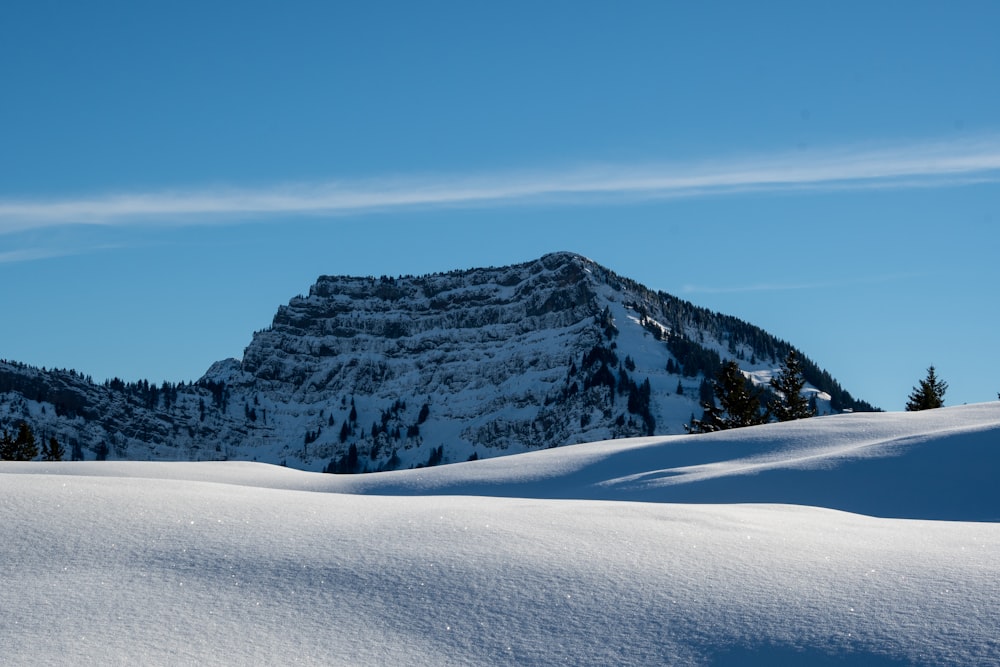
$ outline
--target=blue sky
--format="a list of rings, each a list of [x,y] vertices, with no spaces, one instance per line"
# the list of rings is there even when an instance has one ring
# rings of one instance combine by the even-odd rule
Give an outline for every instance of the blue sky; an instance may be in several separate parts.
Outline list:
[[[18,3],[4,8],[0,28],[0,357],[45,367],[71,367],[99,379],[195,380],[216,360],[241,354],[254,330],[268,326],[278,305],[307,290],[319,274],[395,275],[514,263],[557,250],[576,251],[644,284],[747,320],[798,346],[856,396],[895,411],[931,363],[950,384],[946,404],[995,400],[1000,389],[1000,356],[997,352],[1000,221],[1000,3],[910,1],[870,3],[575,2],[281,3]]]

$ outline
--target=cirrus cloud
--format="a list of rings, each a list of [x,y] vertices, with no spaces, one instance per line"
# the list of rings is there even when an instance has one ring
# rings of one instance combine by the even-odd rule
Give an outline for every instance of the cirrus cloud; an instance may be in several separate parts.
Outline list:
[[[390,178],[320,182],[250,188],[231,187],[110,194],[86,197],[38,199],[0,199],[0,234],[65,225],[207,224],[226,219],[263,218],[294,215],[342,215],[410,208],[479,207],[533,204],[578,205],[610,198],[622,202],[662,198],[723,196],[746,192],[941,187],[1000,180],[1000,135],[958,141],[921,143],[874,148],[857,147],[685,162],[626,165],[600,165],[544,170],[495,172],[470,175],[403,176]]]

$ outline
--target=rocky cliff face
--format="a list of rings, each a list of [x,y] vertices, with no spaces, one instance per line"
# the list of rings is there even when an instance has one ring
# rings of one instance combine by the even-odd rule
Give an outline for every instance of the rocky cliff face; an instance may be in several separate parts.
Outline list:
[[[46,371],[0,361],[0,426],[8,428],[25,418],[42,437],[54,436],[83,458],[180,459],[255,459],[309,469],[354,472],[436,464],[609,438],[680,432],[698,408],[700,384],[724,358],[740,358],[741,367],[764,381],[791,347],[755,327],[650,290],[575,254],[558,253],[516,266],[397,278],[321,277],[306,295],[279,308],[269,329],[256,333],[241,360],[216,362],[198,383],[155,386],[114,381],[99,386],[70,371]],[[805,372],[822,409],[862,408],[825,373],[807,361]]]

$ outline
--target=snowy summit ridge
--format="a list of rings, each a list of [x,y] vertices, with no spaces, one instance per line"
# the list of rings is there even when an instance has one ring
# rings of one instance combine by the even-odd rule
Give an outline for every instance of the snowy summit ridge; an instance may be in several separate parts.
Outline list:
[[[677,433],[697,413],[703,383],[723,359],[736,358],[744,372],[764,383],[792,346],[747,323],[649,289],[577,254],[560,251],[523,264],[417,276],[379,277],[321,276],[308,292],[279,308],[270,327],[255,334],[242,359],[216,362],[197,383],[159,386],[117,380],[98,386],[70,371],[46,371],[0,361],[0,426],[9,427],[26,418],[39,433],[56,436],[84,458],[193,460],[242,459],[281,463],[304,469],[356,472],[413,467],[616,438]],[[866,409],[806,358],[807,388],[824,414],[845,408]]]

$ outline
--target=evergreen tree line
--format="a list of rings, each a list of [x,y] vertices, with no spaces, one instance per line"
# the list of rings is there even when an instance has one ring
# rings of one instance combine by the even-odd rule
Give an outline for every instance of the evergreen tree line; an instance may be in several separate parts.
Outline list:
[[[40,403],[52,403],[57,416],[72,418],[81,417],[88,421],[101,421],[108,404],[117,403],[120,397],[125,404],[152,410],[162,409],[171,410],[186,396],[188,400],[199,399],[201,421],[205,420],[205,401],[210,395],[212,404],[217,411],[226,412],[231,391],[225,383],[206,380],[190,383],[165,381],[158,385],[147,380],[126,382],[116,377],[97,385],[90,377],[72,369],[49,369],[33,367],[22,363],[0,359],[0,394],[11,392]]]
[[[744,350],[751,360],[776,360],[785,358],[793,349],[790,344],[741,319],[709,310],[664,292],[654,292],[634,281],[609,272],[601,277],[610,285],[632,291],[637,298],[624,304],[639,313],[643,326],[659,339],[665,341],[676,362],[675,368],[667,370],[694,378],[700,373],[709,378],[717,376],[723,362],[717,352],[703,347],[706,336],[719,341],[727,341],[732,355],[742,357]],[[830,395],[834,410],[877,411],[876,407],[862,400],[856,399],[827,372],[803,355],[798,355],[801,373],[811,385]]]
[[[743,374],[735,360],[724,362],[711,385],[711,395],[700,402],[704,412],[701,419],[694,419],[684,428],[690,433],[705,433],[766,423],[773,420],[783,422],[816,416],[816,408],[800,393],[805,384],[801,361],[795,351],[791,350],[784,360],[780,372],[769,381],[773,396],[768,400],[763,399],[764,390],[756,386]],[[937,376],[935,366],[927,368],[927,376],[913,388],[906,404],[907,412],[943,407],[948,384]]]
[[[767,423],[773,419],[777,421],[790,421],[815,416],[816,410],[801,393],[805,383],[800,359],[792,349],[785,358],[780,371],[770,382],[770,386],[774,391],[771,400],[764,400],[764,390],[754,385],[743,373],[734,359],[723,363],[711,385],[713,395],[700,403],[704,411],[701,419],[694,419],[684,428],[691,433],[706,433]]]
[[[42,461],[62,461],[66,453],[63,445],[59,443],[55,437],[50,437],[47,441],[43,438],[40,448],[37,443],[32,428],[23,420],[19,425],[16,436],[12,437],[10,433],[5,430],[0,438],[0,460],[9,461],[32,461],[40,456]]]

